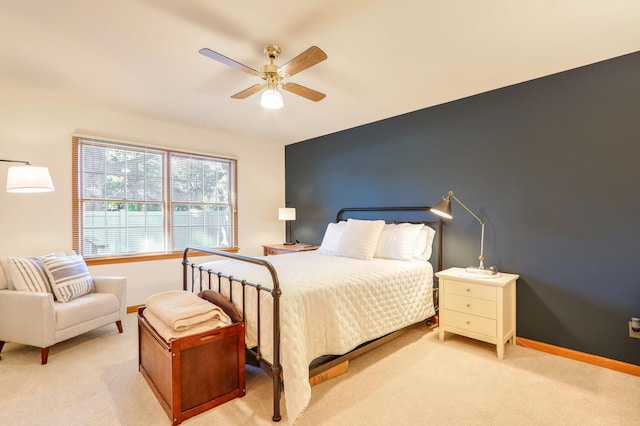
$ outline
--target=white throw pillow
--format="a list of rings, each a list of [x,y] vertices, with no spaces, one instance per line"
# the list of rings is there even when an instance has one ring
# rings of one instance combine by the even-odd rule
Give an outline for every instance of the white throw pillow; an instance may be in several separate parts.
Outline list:
[[[321,245],[317,251],[326,254],[335,255],[337,251],[343,233],[347,226],[347,222],[343,221],[335,223],[328,223]]]
[[[347,225],[342,235],[336,254],[339,256],[356,258],[366,260],[372,260],[381,234],[385,224],[384,220],[359,220],[350,218],[347,222]]]
[[[425,224],[418,224],[402,223],[400,224],[388,224],[384,226],[378,242],[374,257],[401,260],[409,260],[413,258],[418,237]]]
[[[0,290],[5,289],[11,288],[12,289],[16,289],[11,285],[9,285],[10,277],[10,270],[8,261],[8,257],[2,256],[0,259]]]
[[[415,258],[428,261],[430,259],[432,252],[432,245],[434,237],[436,233],[434,229],[429,226],[425,225],[421,230],[418,237],[415,249],[414,256]]]
[[[52,293],[50,281],[44,269],[43,262],[44,257],[21,258],[15,257],[8,257],[8,264],[11,277],[11,281],[16,290],[21,291],[46,292]]]
[[[48,256],[43,259],[44,268],[51,283],[54,294],[59,302],[67,302],[78,297],[95,291],[94,283],[84,260],[80,255],[62,257]]]

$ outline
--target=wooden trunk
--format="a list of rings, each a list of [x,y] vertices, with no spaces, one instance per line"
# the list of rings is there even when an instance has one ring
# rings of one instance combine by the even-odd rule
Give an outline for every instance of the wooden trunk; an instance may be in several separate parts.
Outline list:
[[[240,322],[224,327],[213,329],[206,332],[184,337],[167,342],[151,327],[144,317],[144,306],[138,309],[139,369],[174,425],[234,398],[245,396],[245,377],[244,323]]]

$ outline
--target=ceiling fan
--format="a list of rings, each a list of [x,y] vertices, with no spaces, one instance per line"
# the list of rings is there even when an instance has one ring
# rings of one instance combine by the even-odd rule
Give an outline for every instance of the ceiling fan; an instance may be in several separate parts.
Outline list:
[[[268,56],[270,63],[262,66],[259,71],[242,64],[208,48],[203,48],[198,52],[203,55],[249,74],[261,77],[265,83],[254,85],[231,96],[234,99],[244,99],[264,89],[261,99],[261,106],[271,109],[281,108],[283,104],[282,96],[278,91],[278,86],[287,91],[316,102],[322,100],[326,95],[322,93],[298,84],[289,82],[283,82],[283,79],[290,77],[327,59],[325,52],[315,46],[309,48],[282,66],[275,65],[274,62],[281,52],[280,47],[271,44],[264,47],[264,53]]]

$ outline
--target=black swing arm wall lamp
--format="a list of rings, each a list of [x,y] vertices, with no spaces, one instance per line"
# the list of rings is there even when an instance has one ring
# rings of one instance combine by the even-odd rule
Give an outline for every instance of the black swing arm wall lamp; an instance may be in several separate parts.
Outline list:
[[[0,159],[0,162],[17,163],[22,163],[21,166],[10,166],[7,173],[6,191],[13,193],[25,193],[48,192],[54,191],[54,187],[47,167],[33,166],[27,161]]]

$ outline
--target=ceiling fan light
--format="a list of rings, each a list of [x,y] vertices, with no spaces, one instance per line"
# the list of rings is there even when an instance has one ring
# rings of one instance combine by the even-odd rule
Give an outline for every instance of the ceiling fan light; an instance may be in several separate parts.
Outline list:
[[[267,88],[262,94],[260,104],[263,108],[272,109],[278,109],[283,107],[283,99],[281,94],[275,89]]]

